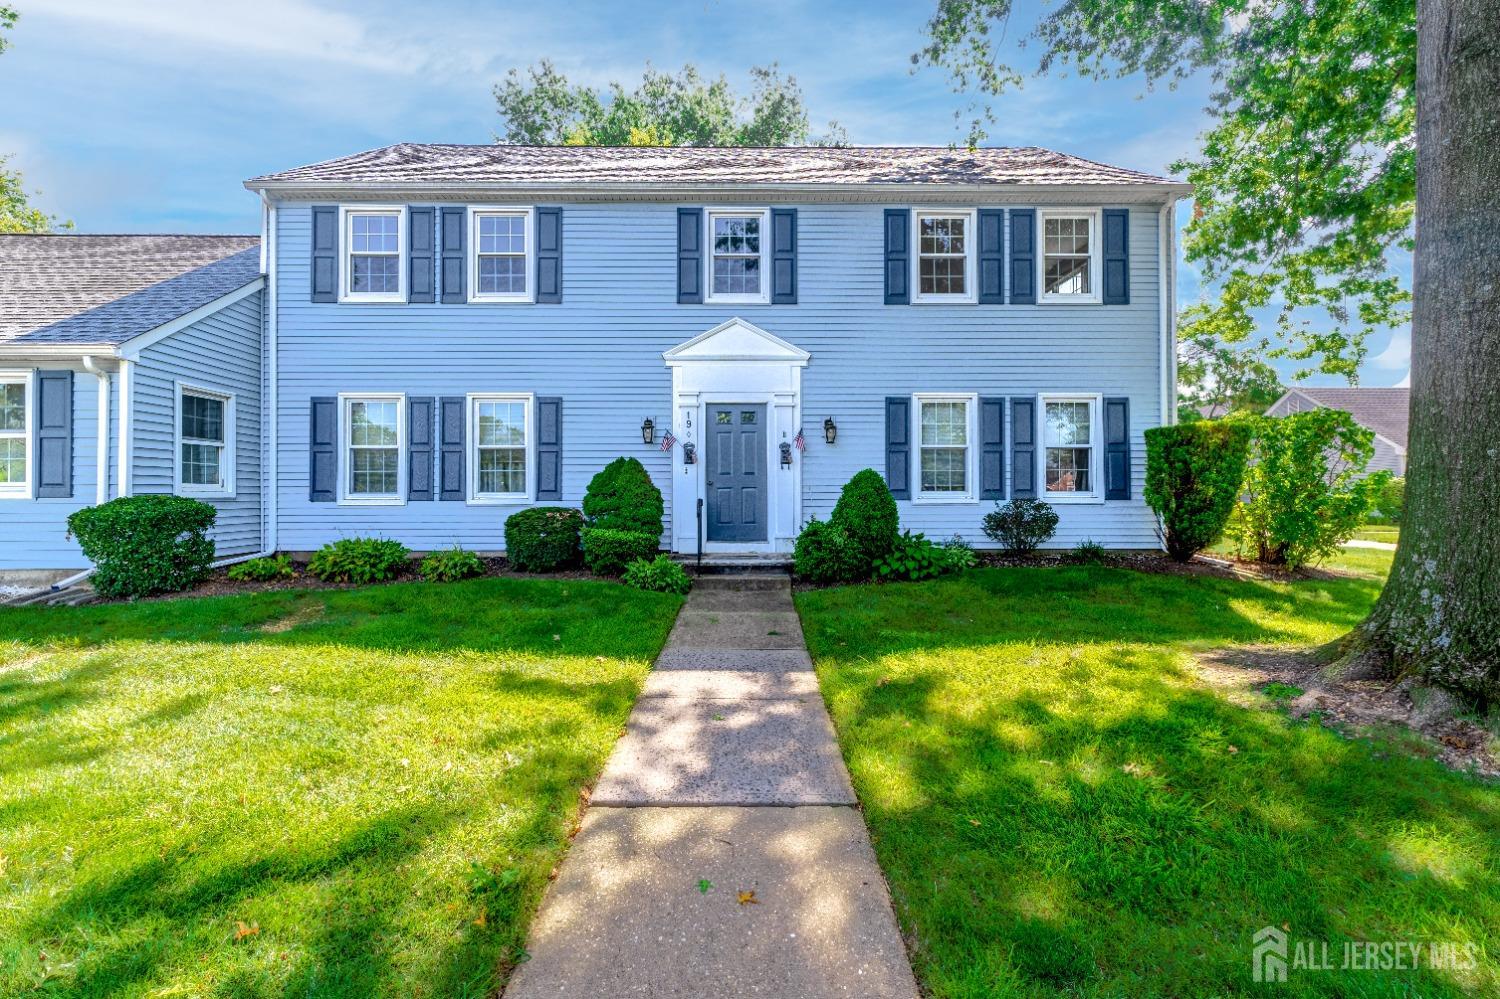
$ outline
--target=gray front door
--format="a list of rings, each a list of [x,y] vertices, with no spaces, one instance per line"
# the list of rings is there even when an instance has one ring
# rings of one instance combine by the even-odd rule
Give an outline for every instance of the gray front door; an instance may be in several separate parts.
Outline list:
[[[765,452],[765,405],[709,405],[707,409],[707,449],[705,470],[707,493],[707,540],[711,542],[763,542],[767,540],[767,472]]]

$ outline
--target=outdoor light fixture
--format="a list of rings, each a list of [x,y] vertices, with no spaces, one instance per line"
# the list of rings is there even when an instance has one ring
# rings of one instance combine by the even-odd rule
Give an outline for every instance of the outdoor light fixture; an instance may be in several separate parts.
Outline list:
[[[831,416],[824,419],[823,427],[826,443],[831,445],[836,442],[837,432],[837,428],[833,418]]]
[[[646,417],[641,424],[641,432],[643,443],[649,445],[654,443],[655,424],[651,417]]]
[[[791,466],[792,462],[792,445],[788,442],[782,441],[779,446],[780,452],[780,464],[783,466]]]

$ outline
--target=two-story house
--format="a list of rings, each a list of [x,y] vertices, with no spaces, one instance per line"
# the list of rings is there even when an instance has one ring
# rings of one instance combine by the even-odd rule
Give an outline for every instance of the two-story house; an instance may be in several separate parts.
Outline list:
[[[1057,547],[1091,539],[1112,548],[1158,548],[1153,517],[1141,499],[1145,429],[1174,419],[1174,207],[1187,185],[1038,148],[977,149],[859,147],[754,149],[537,147],[402,144],[247,180],[263,201],[260,384],[247,393],[210,345],[175,382],[173,447],[148,449],[130,442],[145,421],[140,392],[117,392],[87,412],[74,389],[74,444],[95,421],[99,469],[115,468],[125,446],[131,475],[101,478],[100,495],[174,488],[227,507],[255,488],[260,536],[220,550],[310,550],[344,535],[388,535],[414,548],[502,549],[504,518],[530,504],[579,505],[590,477],[620,454],[640,457],[668,500],[664,547],[679,552],[787,552],[808,517],[828,515],[844,482],[865,466],[882,471],[898,501],[903,527],[986,545],[979,522],[996,500],[1034,496],[1058,506]],[[13,512],[39,500],[33,484],[0,499],[0,567],[59,567],[61,524],[13,530]],[[38,454],[37,388],[58,360],[2,342],[0,367],[19,371],[22,453]]]

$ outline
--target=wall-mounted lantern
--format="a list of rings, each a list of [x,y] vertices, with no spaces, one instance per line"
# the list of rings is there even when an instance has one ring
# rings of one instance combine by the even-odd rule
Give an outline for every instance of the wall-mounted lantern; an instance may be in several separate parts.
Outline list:
[[[683,443],[684,459],[684,465],[692,465],[696,463],[696,449],[694,443]]]
[[[641,433],[644,445],[650,445],[654,443],[655,424],[651,417],[646,417],[641,424]]]
[[[826,443],[831,445],[836,442],[837,432],[837,428],[834,420],[831,416],[824,419],[823,428]]]
[[[791,466],[792,462],[792,445],[788,442],[782,441],[779,446],[780,454],[780,464],[785,467]]]

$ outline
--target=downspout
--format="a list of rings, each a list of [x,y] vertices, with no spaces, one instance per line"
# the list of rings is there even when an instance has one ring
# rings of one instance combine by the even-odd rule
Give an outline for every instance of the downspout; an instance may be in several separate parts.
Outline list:
[[[109,373],[98,366],[92,355],[86,355],[81,359],[85,370],[94,375],[97,380],[97,445],[96,468],[96,504],[103,504],[109,500],[109,413],[110,402]]]
[[[266,502],[267,524],[263,539],[265,548],[269,553],[278,550],[279,504],[279,404],[277,244],[278,210],[262,191],[265,232],[263,247],[267,280],[266,327],[265,331],[267,378],[265,406],[269,411],[263,423],[269,426],[269,438],[266,456],[266,476],[269,486]]]
[[[121,359],[119,370],[120,385],[119,398],[119,423],[117,495],[122,497],[131,495],[131,397],[133,362],[127,359]]]

